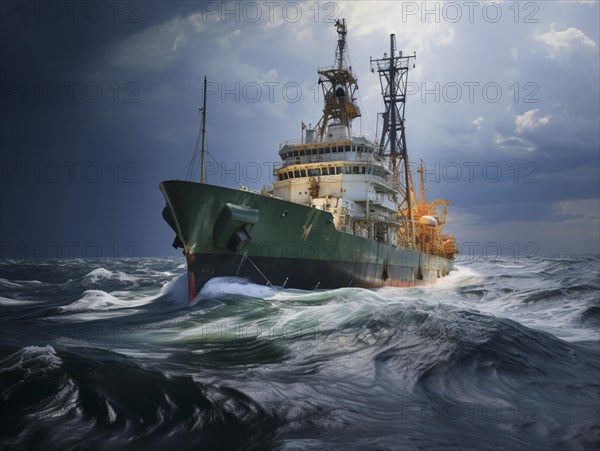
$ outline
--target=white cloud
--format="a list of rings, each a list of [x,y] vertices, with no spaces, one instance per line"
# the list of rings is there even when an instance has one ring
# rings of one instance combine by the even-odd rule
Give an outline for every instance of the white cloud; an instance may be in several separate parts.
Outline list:
[[[521,133],[528,130],[532,130],[540,126],[547,125],[551,117],[550,115],[544,117],[536,118],[536,115],[539,109],[534,109],[528,111],[521,115],[519,115],[515,118],[516,132]]]
[[[560,201],[554,204],[554,207],[560,215],[569,218],[567,222],[595,222],[597,223],[600,217],[600,199],[577,199],[573,200],[568,200]]]
[[[335,17],[345,17],[352,28],[352,35],[358,37],[364,37],[373,35],[395,33],[399,46],[409,51],[425,52],[433,46],[445,47],[454,43],[455,38],[453,24],[441,20],[424,23],[420,15],[407,15],[403,2],[371,1],[367,2],[351,1],[340,1],[335,4],[340,8]]]
[[[536,36],[535,40],[543,43],[547,48],[549,58],[555,58],[569,54],[574,49],[579,48],[583,48],[592,50],[597,48],[597,45],[595,41],[580,30],[574,27],[567,28],[566,30],[560,31],[556,31],[553,24],[549,32]]]
[[[483,117],[479,116],[471,122],[475,127],[478,132],[481,128],[481,124],[483,123],[484,119]]]
[[[195,32],[202,32],[205,28],[206,23],[208,19],[207,20],[206,15],[205,15],[201,13],[195,13],[190,15],[187,19],[192,25]]]
[[[159,70],[167,66],[173,59],[180,49],[186,44],[185,23],[178,17],[162,24],[153,26],[126,38],[115,46],[108,60],[114,65],[122,69],[142,71],[150,71]]]
[[[503,136],[499,134],[494,138],[494,144],[501,149],[531,152],[535,150],[536,148],[532,143],[522,138],[514,136]]]
[[[447,46],[451,45],[454,41],[454,30],[450,28],[450,29],[446,30],[446,34],[440,34],[437,39],[437,44],[441,46]]]
[[[237,29],[236,29],[231,33],[218,38],[217,41],[221,47],[223,49],[224,49],[230,46],[232,38],[233,39],[239,38],[242,34],[242,32],[239,28]]]

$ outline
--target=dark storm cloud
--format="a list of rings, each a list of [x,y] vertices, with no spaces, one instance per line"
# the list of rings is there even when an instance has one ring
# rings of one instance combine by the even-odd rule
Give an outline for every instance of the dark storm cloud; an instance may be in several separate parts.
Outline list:
[[[353,131],[374,135],[376,113],[381,110],[378,80],[369,70],[368,56],[380,56],[389,44],[389,32],[397,32],[398,46],[410,52],[418,50],[417,66],[410,79],[419,90],[410,97],[407,109],[409,149],[413,163],[423,158],[428,165],[428,197],[453,200],[455,211],[454,232],[528,241],[535,224],[556,224],[582,210],[593,208],[586,200],[598,199],[598,23],[590,18],[599,5],[540,3],[536,23],[515,22],[508,9],[497,24],[477,16],[471,24],[465,15],[458,23],[402,17],[406,2],[319,3],[319,14],[300,3],[301,20],[281,14],[285,3],[273,11],[273,21],[264,5],[261,20],[251,20],[241,3],[191,2],[122,2],[115,21],[113,3],[101,4],[102,18],[95,22],[81,17],[82,2],[71,21],[65,8],[60,23],[8,13],[3,2],[1,41],[2,110],[1,132],[2,180],[2,241],[19,244],[58,242],[99,243],[105,256],[132,246],[137,255],[170,255],[171,233],[159,216],[163,201],[157,187],[162,178],[184,178],[198,131],[202,76],[209,76],[208,145],[212,156],[209,181],[220,185],[261,187],[271,181],[271,163],[277,160],[278,144],[299,137],[300,121],[316,123],[320,115],[321,98],[315,99],[316,67],[332,64],[336,33],[326,14],[348,18],[351,62],[359,78],[362,118]],[[503,89],[499,101],[486,99],[482,90],[485,83],[495,83]],[[590,229],[582,229],[574,253],[590,247],[585,241]],[[561,228],[545,228],[550,252],[554,242],[551,235],[567,233]],[[452,83],[463,87],[461,99],[451,101]],[[439,83],[439,99],[422,91]],[[478,83],[472,102],[468,97],[468,84]],[[62,90],[57,99],[56,84]]]

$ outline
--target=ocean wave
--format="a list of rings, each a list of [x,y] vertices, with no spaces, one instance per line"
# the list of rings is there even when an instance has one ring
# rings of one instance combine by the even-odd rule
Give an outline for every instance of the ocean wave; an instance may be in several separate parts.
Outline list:
[[[10,416],[3,419],[3,431],[0,436],[20,428],[29,422],[44,418],[51,418],[65,415],[77,407],[78,391],[73,381],[65,375],[63,368],[63,362],[52,346],[48,345],[44,347],[30,346],[21,349],[9,355],[0,362],[0,397],[3,402],[3,411],[12,412]]]
[[[64,362],[58,362],[43,372],[35,371],[31,361],[22,362],[8,370],[13,378],[28,370],[31,374],[18,390],[13,390],[3,404],[10,409],[11,415],[2,414],[3,426],[0,436],[4,445],[22,448],[39,448],[39,436],[45,436],[44,449],[74,448],[81,445],[81,433],[94,444],[109,435],[113,447],[131,447],[133,443],[153,447],[167,436],[171,447],[175,443],[177,447],[204,446],[208,443],[236,449],[254,442],[264,443],[279,424],[279,420],[248,395],[233,388],[198,382],[188,376],[167,377],[159,371],[146,369],[133,363],[129,359],[110,353],[101,352],[87,356],[66,353]],[[25,354],[33,358],[59,359],[51,348],[25,348],[11,355],[9,359],[16,362]],[[2,373],[0,384],[4,388],[7,375]],[[236,430],[224,439],[223,430]],[[17,366],[22,373],[14,373]]]
[[[137,277],[124,273],[120,271],[112,271],[101,267],[93,270],[88,273],[83,277],[84,281],[90,284],[95,284],[102,283],[109,280],[117,281],[122,282],[135,282],[139,279]]]
[[[172,300],[180,302],[188,302],[188,288],[187,273],[175,277],[170,280],[163,285],[160,290],[160,296],[168,300]]]
[[[565,258],[475,260],[457,263],[455,271],[434,285],[404,288],[313,290],[278,289],[230,278],[211,280],[193,307],[188,306],[187,273],[180,259],[130,259],[46,264],[40,272],[35,265],[4,269],[3,278],[24,283],[6,290],[0,305],[17,305],[18,299],[42,299],[40,304],[5,309],[6,335],[0,367],[1,443],[10,448],[40,448],[40,436],[46,449],[59,449],[80,447],[82,436],[91,447],[182,448],[326,448],[369,449],[479,447],[494,449],[597,449],[600,443],[597,407],[600,400],[599,372],[600,310],[597,258]],[[137,280],[119,280],[119,274],[129,275]],[[27,287],[27,278],[43,281]]]
[[[141,299],[131,300],[126,300],[120,299],[102,290],[86,290],[81,298],[71,304],[61,307],[61,310],[65,312],[78,312],[101,311],[107,310],[132,308],[141,306],[153,301],[157,296],[146,297]]]
[[[21,300],[3,297],[4,296],[0,296],[0,305],[7,306],[20,306],[30,304],[38,304],[42,301],[25,300]]]
[[[36,286],[43,285],[43,282],[34,279],[30,280],[11,280],[3,278],[0,278],[0,286],[4,288],[8,288],[15,289],[24,288],[32,286]]]
[[[173,278],[162,285],[159,290],[158,293],[141,297],[136,297],[136,291],[114,291],[110,293],[103,290],[89,289],[84,291],[83,295],[76,301],[60,308],[65,312],[78,312],[101,311],[139,307],[153,302],[159,299],[187,303],[187,279],[186,275],[181,275]],[[105,274],[102,270],[100,273]]]
[[[22,372],[17,383],[23,383],[29,378],[33,377],[42,372],[42,374],[60,367],[62,365],[62,361],[52,346],[47,345],[43,347],[35,346],[25,347],[0,360],[0,373],[7,373],[13,371],[20,371]]]
[[[243,296],[258,299],[272,296],[276,291],[276,289],[268,286],[254,284],[248,282],[243,279],[234,277],[217,277],[209,280],[202,289],[194,303],[201,299],[216,298],[231,295]]]

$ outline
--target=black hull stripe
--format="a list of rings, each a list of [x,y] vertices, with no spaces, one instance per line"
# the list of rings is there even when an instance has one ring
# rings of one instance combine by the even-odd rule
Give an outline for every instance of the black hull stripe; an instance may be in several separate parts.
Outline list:
[[[244,258],[239,255],[209,254],[196,254],[188,257],[188,271],[192,274],[196,293],[200,290],[208,280],[215,277],[238,276],[258,284],[270,284],[308,290],[317,288],[330,289],[352,286],[367,288],[376,288],[388,285],[393,286],[411,286],[435,282],[437,278],[448,274],[452,266],[420,270],[416,267],[384,265],[373,263],[318,260],[309,259],[260,257]]]

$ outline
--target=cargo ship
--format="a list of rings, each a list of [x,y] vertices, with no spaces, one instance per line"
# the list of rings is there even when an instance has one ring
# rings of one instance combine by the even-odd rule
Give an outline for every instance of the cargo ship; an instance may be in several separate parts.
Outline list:
[[[247,188],[233,189],[206,183],[204,166],[206,118],[206,77],[204,83],[201,173],[199,181],[169,180],[159,184],[166,201],[162,216],[176,234],[172,246],[183,249],[187,263],[189,300],[194,301],[207,281],[215,277],[231,276],[243,278],[254,283],[308,290],[347,287],[376,288],[386,286],[406,287],[432,283],[452,270],[456,250],[455,239],[443,232],[449,202],[441,200],[426,203],[423,162],[419,165],[420,191],[418,197],[414,188],[405,135],[405,112],[408,71],[416,55],[404,55],[396,49],[395,35],[390,35],[389,53],[378,59],[370,58],[371,71],[379,75],[384,108],[377,118],[381,131],[374,140],[352,134],[352,122],[361,115],[357,102],[358,81],[347,61],[347,28],[345,19],[335,21],[337,41],[333,66],[317,68],[324,103],[321,117],[316,126],[302,124],[302,134],[299,142],[288,141],[278,147],[281,161],[274,167],[272,184],[257,192]]]

